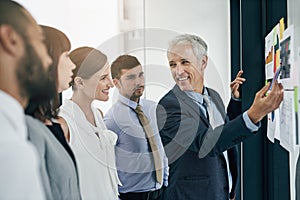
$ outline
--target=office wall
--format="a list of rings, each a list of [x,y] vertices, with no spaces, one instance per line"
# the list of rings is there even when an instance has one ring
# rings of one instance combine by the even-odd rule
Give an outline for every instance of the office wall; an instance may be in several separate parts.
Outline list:
[[[62,0],[40,1],[42,0],[16,0],[30,11],[38,23],[55,27],[63,31],[68,36],[71,41],[72,49],[82,46],[101,47],[107,47],[107,41],[110,41],[120,33],[119,20],[119,11],[118,0],[86,0],[82,1]],[[111,105],[111,101],[105,103],[101,102],[96,102],[96,106],[100,107],[105,112],[109,107],[107,104]],[[73,90],[69,89],[63,92],[63,98],[70,98]],[[105,48],[104,53],[108,53]]]
[[[62,0],[41,1],[39,0],[16,0],[26,7],[36,19],[38,23],[53,26],[65,32],[70,39],[72,44],[72,49],[84,45],[88,45],[94,47],[96,47],[117,34],[119,29],[118,24],[118,7],[117,0],[86,0],[82,1]]]
[[[147,86],[145,93],[146,98],[158,101],[174,84],[170,74],[165,52],[170,36],[174,36],[175,33],[194,33],[203,37],[209,45],[209,63],[206,73],[206,77],[207,85],[218,90],[226,103],[230,96],[229,81],[230,83],[230,60],[229,51],[230,47],[229,32],[229,1],[219,0],[190,0],[186,1],[174,0],[166,0],[162,1],[156,0],[147,1],[135,0],[88,0],[82,1],[60,0],[47,1],[33,0],[16,0],[29,10],[37,20],[41,24],[49,25],[57,28],[65,32],[72,42],[72,49],[84,45],[95,47],[100,47],[104,52],[109,54],[110,61],[112,61],[117,53],[131,53],[138,56],[145,67]],[[115,99],[117,92],[113,89],[111,92],[111,97],[110,101],[105,103],[98,102],[97,104],[105,113]],[[154,42],[159,41],[159,48],[153,48],[145,50],[147,41]],[[139,49],[131,49],[132,45],[139,41],[144,46]],[[71,90],[63,93],[63,98],[69,98],[71,95]],[[147,32],[148,28],[155,28],[154,32]],[[154,33],[155,38],[149,37],[149,33]],[[159,34],[160,30],[166,34]]]
[[[229,51],[230,47],[229,30],[229,1],[219,0],[190,0],[186,1],[174,0],[176,1],[168,0],[161,1],[155,0],[148,1],[134,0],[119,0],[120,13],[121,19],[120,23],[121,31],[128,34],[120,37],[123,42],[124,52],[137,56],[143,65],[146,77],[146,87],[144,97],[151,100],[158,101],[174,84],[169,68],[166,55],[167,46],[171,38],[180,33],[190,33],[199,35],[205,39],[209,46],[209,64],[206,71],[206,81],[207,85],[219,91],[223,99],[227,102],[230,96],[229,81],[230,83],[230,60]]]
[[[209,63],[205,73],[207,85],[218,90],[226,103],[230,97],[230,89],[229,85],[230,81],[230,36],[229,31],[230,27],[229,18],[229,0],[188,0],[184,1],[180,0],[151,0],[149,1],[145,1],[145,28],[160,28],[162,33],[160,37],[166,37],[166,41],[159,44],[159,49],[152,49],[147,51],[146,56],[146,64],[153,67],[152,71],[150,67],[147,70],[151,72],[151,77],[147,77],[149,82],[153,82],[158,79],[155,76],[155,69],[159,69],[163,72],[160,73],[162,83],[155,85],[151,85],[148,93],[147,94],[147,98],[155,99],[159,98],[162,94],[155,94],[154,91],[158,91],[162,93],[166,92],[174,83],[170,76],[168,64],[165,50],[171,37],[167,38],[167,34],[171,36],[176,33],[189,33],[196,34],[204,38],[208,45]]]

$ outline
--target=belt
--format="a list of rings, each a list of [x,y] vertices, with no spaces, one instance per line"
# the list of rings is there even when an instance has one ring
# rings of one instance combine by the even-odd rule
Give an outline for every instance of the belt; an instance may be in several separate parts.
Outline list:
[[[119,198],[122,200],[155,200],[159,199],[162,194],[163,190],[163,188],[160,189],[152,191],[140,192],[136,192],[120,193]]]

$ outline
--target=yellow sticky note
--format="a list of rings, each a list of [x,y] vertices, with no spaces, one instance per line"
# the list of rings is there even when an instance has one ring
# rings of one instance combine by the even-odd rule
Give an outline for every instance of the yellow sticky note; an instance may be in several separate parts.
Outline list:
[[[276,70],[280,65],[280,51],[279,48],[276,52]]]
[[[280,33],[279,35],[280,37],[280,41],[283,37],[283,33],[285,29],[284,20],[284,18],[281,18],[279,22],[281,23],[279,23],[280,25],[280,31],[279,29]]]

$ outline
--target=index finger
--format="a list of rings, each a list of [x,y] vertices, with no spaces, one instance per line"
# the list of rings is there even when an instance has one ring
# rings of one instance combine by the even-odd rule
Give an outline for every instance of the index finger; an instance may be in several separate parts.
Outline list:
[[[262,96],[266,96],[267,94],[268,89],[269,91],[270,82],[269,82],[262,88],[261,89],[258,93],[260,97],[261,96],[262,98]]]
[[[243,75],[243,70],[241,70],[237,73],[236,78],[241,77],[242,73]]]

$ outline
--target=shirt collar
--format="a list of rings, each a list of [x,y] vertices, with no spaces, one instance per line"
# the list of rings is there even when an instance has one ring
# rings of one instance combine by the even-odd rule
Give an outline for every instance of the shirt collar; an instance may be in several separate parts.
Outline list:
[[[201,104],[203,104],[203,95],[205,95],[209,96],[208,93],[208,91],[206,87],[204,87],[204,89],[203,94],[198,93],[193,91],[184,91],[186,95],[195,101]]]
[[[137,105],[141,105],[143,108],[143,103],[140,97],[139,102],[140,103],[138,103],[127,98],[120,94],[119,95],[119,101],[124,104],[133,109],[136,109]]]

